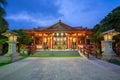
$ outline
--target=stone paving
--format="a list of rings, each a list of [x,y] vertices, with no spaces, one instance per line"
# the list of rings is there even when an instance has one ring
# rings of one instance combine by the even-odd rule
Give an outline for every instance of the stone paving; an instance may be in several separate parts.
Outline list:
[[[120,80],[120,76],[119,73],[110,69],[107,69],[107,67],[101,66],[99,66],[103,64],[98,65],[92,60],[88,60],[84,58],[52,58],[29,58],[22,60],[2,67],[0,67],[0,80]],[[106,62],[105,64],[107,64]],[[120,68],[119,69],[120,71]]]

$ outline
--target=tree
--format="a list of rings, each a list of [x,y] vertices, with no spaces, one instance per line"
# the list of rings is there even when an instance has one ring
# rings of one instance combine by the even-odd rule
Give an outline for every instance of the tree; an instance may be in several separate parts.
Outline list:
[[[118,6],[118,7],[112,10],[106,17],[101,20],[99,24],[95,25],[93,29],[91,30],[95,33],[91,36],[94,36],[91,38],[95,39],[93,38],[97,39],[99,39],[97,40],[95,40],[99,42],[99,40],[100,38],[101,40],[101,36],[100,36],[102,32],[109,30],[114,29],[119,32],[120,32],[120,6]]]
[[[5,44],[7,39],[7,38],[1,35],[1,33],[6,32],[4,31],[8,30],[8,24],[4,17],[6,14],[5,10],[4,9],[4,8],[7,4],[6,0],[0,0],[0,54],[3,54],[2,50],[3,51],[2,49],[3,47],[4,42]]]
[[[12,31],[18,33],[19,37],[18,35],[18,52],[20,52],[20,47],[21,49],[22,45],[30,45],[28,44],[32,43],[32,41],[29,35],[24,32],[21,30],[14,30]]]
[[[7,39],[7,38],[1,35],[1,33],[6,32],[4,31],[8,30],[8,24],[6,20],[5,21],[4,17],[6,14],[5,10],[4,9],[4,8],[7,4],[6,0],[0,0],[0,42],[0,46],[3,46],[1,44],[4,44]]]
[[[96,43],[101,41],[102,37],[100,36],[101,32],[102,28],[101,30],[101,25],[100,24],[96,24],[93,29],[92,28],[93,34],[91,36],[91,41]]]
[[[115,30],[120,32],[120,6],[114,9],[102,20],[101,20],[100,24],[103,30],[104,31],[112,29],[116,29]]]
[[[0,0],[0,33],[2,33],[6,31],[7,29],[8,31],[8,24],[4,17],[6,14],[5,10],[4,9],[4,8],[7,4],[6,0]]]
[[[114,29],[119,32],[120,32],[120,6],[118,6],[118,7],[112,10],[106,17],[101,20],[99,24],[95,25],[93,29],[91,30],[95,33],[91,35],[92,40],[95,42],[100,44],[100,42],[102,39],[101,33],[108,30]],[[120,43],[120,35],[117,35],[112,38],[115,40],[114,44],[114,48],[117,47],[119,47],[118,43],[119,45]],[[120,54],[120,53],[118,54],[119,56]]]

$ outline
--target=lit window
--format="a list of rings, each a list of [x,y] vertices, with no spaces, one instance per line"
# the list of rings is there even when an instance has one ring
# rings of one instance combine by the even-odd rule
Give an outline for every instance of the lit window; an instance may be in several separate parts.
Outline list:
[[[56,38],[53,39],[56,40]]]
[[[110,35],[108,35],[108,39],[111,40],[112,40],[112,36]]]
[[[61,39],[57,38],[57,42],[58,41]]]
[[[66,38],[63,39],[66,40]]]
[[[83,34],[78,34],[80,36]]]
[[[61,37],[62,36],[65,34],[61,33]]]
[[[108,40],[108,35],[104,35],[104,40]]]
[[[61,42],[63,39],[64,38],[61,38]]]
[[[47,39],[45,37],[44,42],[47,42]]]
[[[73,38],[73,42],[76,42],[76,38]]]
[[[59,33],[55,34],[58,36],[59,36]]]

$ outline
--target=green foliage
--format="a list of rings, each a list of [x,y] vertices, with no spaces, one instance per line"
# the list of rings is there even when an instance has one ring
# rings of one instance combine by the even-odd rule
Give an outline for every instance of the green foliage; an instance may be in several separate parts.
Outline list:
[[[2,33],[6,31],[7,29],[8,31],[8,26],[9,26],[7,22],[4,17],[6,14],[4,7],[7,3],[6,0],[0,0],[0,33]]]
[[[0,63],[0,67],[3,66],[10,64],[8,63]]]
[[[6,43],[7,39],[6,38],[4,39],[0,39],[0,44]]]
[[[102,39],[101,35],[99,35],[103,32],[102,31],[100,24],[96,24],[94,28],[92,29],[93,33],[91,36],[91,42],[95,42],[96,43],[101,41]]]
[[[102,31],[106,31],[111,29],[115,29],[115,30],[120,32],[120,6],[114,9],[113,10],[113,11],[108,14],[103,20],[101,20],[100,24],[102,28],[103,29],[105,29]]]
[[[5,0],[0,0],[0,6],[1,4],[5,6],[6,4],[7,6],[7,1]]]
[[[23,45],[27,45],[31,43],[32,41],[30,38],[30,36],[21,30],[14,30],[12,31],[18,33],[19,36],[17,40],[18,42],[17,46],[18,48],[17,50],[20,54],[21,50],[21,49]]]
[[[28,45],[30,42],[31,44],[32,39],[31,41],[30,36],[21,30],[14,30],[12,31],[18,33],[19,36],[18,39],[19,44],[23,44]]]
[[[94,42],[98,42],[102,40],[102,38],[101,33],[108,30],[114,29],[119,32],[120,32],[120,6],[116,8],[111,11],[105,18],[101,20],[99,24],[96,24],[92,30],[92,31],[95,33],[91,35],[92,41]],[[120,37],[120,36],[119,35],[119,37]]]
[[[0,35],[0,44],[2,44],[7,43],[5,42],[9,39],[7,37]]]
[[[0,18],[0,23],[1,21],[0,26],[0,33],[4,33],[7,29],[8,31],[8,25],[7,21],[3,18]]]

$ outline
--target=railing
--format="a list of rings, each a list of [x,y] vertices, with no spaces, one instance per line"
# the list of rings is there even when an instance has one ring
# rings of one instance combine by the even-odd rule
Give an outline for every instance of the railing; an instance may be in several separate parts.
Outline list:
[[[90,54],[91,55],[97,58],[98,57],[97,53],[98,55],[97,51],[94,50],[90,48],[84,48],[78,47],[78,51],[79,51],[85,56],[88,58],[90,58]]]

